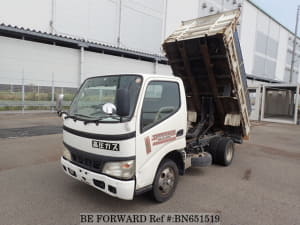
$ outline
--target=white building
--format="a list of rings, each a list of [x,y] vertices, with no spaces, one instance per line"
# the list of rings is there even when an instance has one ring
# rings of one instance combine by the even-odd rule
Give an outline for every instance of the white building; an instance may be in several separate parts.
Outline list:
[[[241,45],[244,57],[246,73],[252,78],[260,80],[283,80],[288,81],[291,61],[293,33],[277,22],[252,3],[245,0],[191,0],[187,1],[177,0],[28,0],[24,1],[12,0],[0,0],[0,60],[0,84],[21,83],[45,85],[67,86],[76,87],[87,77],[101,74],[142,72],[171,74],[172,72],[161,52],[161,43],[182,21],[242,6],[241,25],[239,29]],[[300,46],[298,44],[294,76],[292,81],[296,81],[299,69]]]
[[[246,72],[247,74],[272,79],[289,82],[291,66],[294,34],[289,30],[249,0],[201,0],[201,7],[199,15],[203,16],[220,11],[234,8],[241,7],[242,12],[240,28],[239,32],[241,45],[243,53]],[[297,45],[294,69],[292,81],[295,82],[300,82],[298,74],[299,74],[300,48],[300,41]]]

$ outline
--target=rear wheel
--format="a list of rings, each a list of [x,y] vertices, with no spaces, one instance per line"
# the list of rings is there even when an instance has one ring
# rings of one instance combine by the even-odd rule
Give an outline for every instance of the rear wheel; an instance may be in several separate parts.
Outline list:
[[[212,161],[215,165],[216,161],[216,156],[217,148],[219,143],[222,138],[219,136],[215,136],[217,137],[214,137],[210,140],[209,145],[209,147],[207,151],[212,155]]]
[[[178,181],[178,168],[175,162],[169,159],[167,159],[163,161],[159,167],[156,175],[154,181],[152,193],[154,198],[157,202],[163,202],[169,199],[173,194],[176,188]]]
[[[234,154],[234,143],[231,138],[227,138],[227,137],[225,138],[221,138],[221,139],[218,143],[215,154],[215,163],[225,166],[229,166],[232,162]]]

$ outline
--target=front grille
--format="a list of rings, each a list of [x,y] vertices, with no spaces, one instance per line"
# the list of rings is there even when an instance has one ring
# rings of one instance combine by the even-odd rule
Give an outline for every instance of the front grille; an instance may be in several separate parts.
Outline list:
[[[114,157],[106,156],[90,153],[83,151],[77,149],[65,143],[64,142],[65,147],[70,151],[71,155],[71,162],[78,166],[91,171],[98,173],[102,173],[103,168],[106,162],[117,162],[122,161],[133,160],[135,159],[134,155],[133,157]]]
[[[72,150],[71,152],[72,162],[81,166],[86,169],[97,172],[101,172],[104,164],[103,160],[97,159],[97,157],[89,153],[85,153],[77,151]]]

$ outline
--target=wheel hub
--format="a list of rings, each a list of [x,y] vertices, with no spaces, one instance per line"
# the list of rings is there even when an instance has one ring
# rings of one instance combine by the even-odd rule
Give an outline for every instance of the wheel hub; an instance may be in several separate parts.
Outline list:
[[[162,171],[160,176],[159,179],[159,190],[162,194],[166,195],[167,194],[171,191],[174,186],[175,177],[175,173],[173,169],[169,167],[167,167]]]
[[[229,163],[232,159],[233,155],[233,146],[231,146],[227,149],[226,154],[226,159]]]

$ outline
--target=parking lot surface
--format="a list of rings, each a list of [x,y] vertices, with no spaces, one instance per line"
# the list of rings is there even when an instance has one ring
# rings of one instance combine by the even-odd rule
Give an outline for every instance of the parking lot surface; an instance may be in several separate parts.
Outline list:
[[[62,135],[59,129],[53,134],[52,129],[61,125],[61,119],[54,114],[45,113],[43,114],[28,114],[0,115],[0,166],[0,224],[10,225],[27,224],[79,224],[79,214],[85,212],[128,212],[137,213],[191,212],[195,213],[208,212],[220,212],[222,217],[222,224],[258,224],[283,224],[296,225],[300,224],[300,126],[287,125],[270,123],[253,123],[250,140],[241,145],[236,145],[236,149],[234,161],[230,167],[212,166],[205,168],[194,168],[188,169],[185,175],[181,177],[174,196],[167,202],[160,204],[153,202],[147,194],[138,196],[132,201],[125,201],[111,197],[64,174],[58,161],[62,147]],[[22,131],[38,129],[43,129],[43,134],[31,132],[32,135],[12,134],[13,129],[18,130]]]

